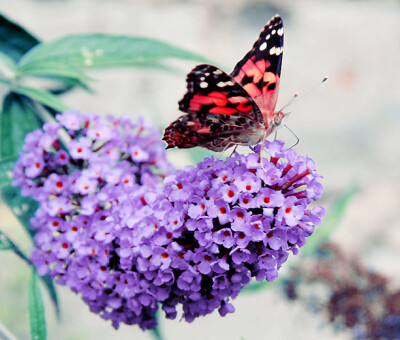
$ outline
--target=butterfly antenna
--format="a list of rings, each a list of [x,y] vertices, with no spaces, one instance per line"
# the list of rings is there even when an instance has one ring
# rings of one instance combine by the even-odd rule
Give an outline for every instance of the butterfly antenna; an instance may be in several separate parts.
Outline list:
[[[296,139],[296,143],[290,147],[288,148],[290,149],[296,146],[299,142],[299,137],[285,124],[284,126],[289,130]]]
[[[297,91],[292,98],[277,112],[282,112],[285,108],[292,104],[295,99],[299,96],[299,94]]]
[[[325,76],[320,83],[315,86],[309,90],[309,91],[304,94],[300,96],[298,92],[295,93],[293,97],[289,100],[289,102],[282,107],[278,112],[282,112],[285,108],[292,104],[295,99],[299,100],[297,99],[303,98],[311,93],[317,89],[323,83],[327,81],[329,77]]]

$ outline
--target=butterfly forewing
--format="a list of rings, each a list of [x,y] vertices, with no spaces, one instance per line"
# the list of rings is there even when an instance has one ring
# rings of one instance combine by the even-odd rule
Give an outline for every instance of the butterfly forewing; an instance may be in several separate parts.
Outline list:
[[[215,66],[203,64],[195,67],[187,76],[187,92],[183,98],[179,103],[179,109],[184,112],[204,115],[210,113],[214,114],[231,115],[235,114],[242,115],[252,114],[255,103],[242,87],[229,75]],[[263,118],[260,116],[254,116],[255,121]]]
[[[235,67],[231,75],[237,82],[241,84],[248,94],[252,97],[263,112],[271,112],[275,109],[278,93],[280,78],[283,48],[283,24],[282,19],[278,16],[276,16],[267,23],[253,47]]]
[[[262,115],[252,99],[242,87],[231,76],[214,66],[204,64],[196,67],[187,75],[187,92],[179,104],[179,109],[187,113],[171,124],[165,131],[163,139],[168,143],[168,147],[190,148],[196,146],[201,146],[216,151],[220,151],[229,146],[242,143],[248,143],[247,139],[252,137],[246,134],[246,130],[251,130],[255,126],[262,124]]]

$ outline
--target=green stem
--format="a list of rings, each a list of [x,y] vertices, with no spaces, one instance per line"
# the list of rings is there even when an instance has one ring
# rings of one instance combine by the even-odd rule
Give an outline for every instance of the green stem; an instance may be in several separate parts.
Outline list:
[[[151,334],[152,334],[154,339],[157,340],[163,340],[163,338],[161,334],[160,328],[158,325],[157,327],[151,330]]]
[[[29,259],[18,247],[14,242],[1,231],[0,232],[0,239],[2,239],[6,241],[5,243],[7,243],[11,248],[17,256],[18,256],[23,260],[30,266],[32,265],[32,264]]]
[[[12,86],[12,81],[8,79],[5,79],[0,77],[0,83],[4,84],[10,87]]]
[[[27,98],[34,109],[34,111],[38,117],[40,119],[45,123],[57,123],[56,119],[42,106],[44,105],[39,104],[32,100]],[[72,138],[69,135],[63,128],[58,131],[58,135],[62,144],[66,147]]]

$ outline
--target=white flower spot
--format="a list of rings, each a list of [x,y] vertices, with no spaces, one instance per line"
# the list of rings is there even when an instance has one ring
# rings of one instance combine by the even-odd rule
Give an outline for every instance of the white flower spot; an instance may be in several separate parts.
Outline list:
[[[93,60],[89,58],[85,58],[84,63],[86,66],[92,66],[93,64]]]
[[[265,50],[267,46],[267,44],[268,43],[264,42],[260,45],[259,50],[261,51]]]
[[[203,81],[203,82],[200,83],[200,87],[203,88],[207,88],[208,87],[208,83]]]
[[[81,49],[81,53],[84,58],[90,58],[94,55],[93,54],[87,47],[83,46]]]

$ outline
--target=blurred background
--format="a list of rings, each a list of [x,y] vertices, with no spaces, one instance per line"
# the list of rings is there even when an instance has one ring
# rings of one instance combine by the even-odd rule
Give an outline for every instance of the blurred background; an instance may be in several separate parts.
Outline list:
[[[102,32],[150,37],[174,44],[206,57],[229,73],[250,48],[269,18],[277,13],[283,17],[285,28],[285,45],[278,108],[287,103],[295,92],[308,94],[287,108],[291,115],[288,125],[301,140],[295,150],[313,158],[324,179],[325,194],[321,204],[328,208],[339,197],[354,187],[358,188],[333,234],[332,238],[349,257],[357,257],[368,270],[379,272],[389,278],[394,290],[400,286],[400,0],[318,0],[312,1],[268,0],[218,0],[0,0],[0,12],[22,26],[44,42],[74,33]],[[216,313],[188,324],[184,322],[161,320],[161,328],[165,339],[291,339],[295,336],[301,339],[351,339],[354,335],[348,331],[335,332],[324,313],[311,314],[303,304],[287,301],[280,290],[272,288],[253,294],[241,294],[234,302],[236,312],[223,318]],[[186,89],[185,76],[195,65],[191,63],[175,62],[178,73],[138,69],[113,69],[90,72],[97,81],[92,84],[95,94],[72,91],[63,97],[64,101],[86,113],[125,115],[136,117],[141,115],[163,129],[180,114],[176,106]],[[90,314],[86,305],[66,287],[58,287],[62,311],[62,322],[57,324],[49,302],[47,308],[49,339],[110,339],[117,336],[121,339],[152,339],[151,335],[134,326],[122,326],[117,332],[98,316]],[[27,339],[29,332],[26,310],[26,288],[28,277],[26,266],[13,253],[2,252],[0,258],[0,321],[20,339]],[[8,209],[0,203],[0,229],[9,233],[23,249],[27,249],[28,239]],[[178,168],[210,153],[200,150],[170,150],[170,161]],[[292,146],[295,140],[287,131],[281,130],[278,136]],[[313,91],[326,75],[330,80]],[[285,267],[297,263],[292,255]]]

